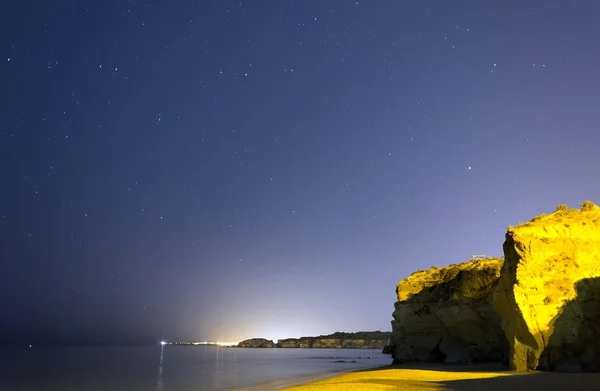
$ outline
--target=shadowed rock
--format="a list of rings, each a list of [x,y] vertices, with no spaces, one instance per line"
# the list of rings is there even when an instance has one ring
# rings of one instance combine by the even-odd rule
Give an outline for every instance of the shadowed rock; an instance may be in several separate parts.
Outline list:
[[[600,277],[582,279],[575,284],[576,295],[574,299],[565,302],[558,315],[553,321],[552,327],[553,331],[540,357],[538,369],[551,371],[572,372],[600,372]]]
[[[504,244],[505,260],[494,300],[494,306],[502,319],[502,325],[510,347],[508,359],[510,369],[521,371],[540,369],[567,371],[600,370],[599,356],[600,352],[600,302],[599,297],[600,287],[596,278],[600,276],[600,208],[588,201],[583,203],[581,210],[569,209],[561,204],[553,214],[537,216],[530,222],[514,227],[509,227]]]
[[[418,271],[396,285],[397,300],[395,304],[392,325],[392,355],[395,362],[418,361],[462,363],[472,362],[501,361],[507,348],[500,320],[492,305],[493,293],[497,285],[503,259],[490,258],[439,268],[432,268],[426,271]]]

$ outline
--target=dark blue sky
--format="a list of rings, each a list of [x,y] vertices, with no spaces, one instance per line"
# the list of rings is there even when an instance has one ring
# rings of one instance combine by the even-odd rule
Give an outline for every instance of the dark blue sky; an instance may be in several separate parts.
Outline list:
[[[184,339],[238,340],[251,337],[277,338],[372,329],[389,330],[396,282],[417,269],[469,260],[472,254],[501,255],[505,228],[564,203],[577,207],[583,200],[599,201],[600,45],[599,3],[595,1],[340,1],[186,1],[176,0],[36,1],[10,0],[0,3],[0,272],[1,334],[4,341],[80,341]]]

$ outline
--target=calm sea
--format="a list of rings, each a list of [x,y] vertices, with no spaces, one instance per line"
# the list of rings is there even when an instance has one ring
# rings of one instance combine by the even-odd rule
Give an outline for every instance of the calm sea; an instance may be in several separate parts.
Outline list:
[[[251,387],[257,390],[275,390],[302,380],[326,376],[345,371],[390,364],[390,355],[384,355],[378,350],[330,349],[253,349],[223,348],[211,346],[157,346],[153,347],[62,347],[0,348],[0,391],[7,391],[164,391],[212,391]],[[372,356],[372,359],[359,359],[359,356]]]

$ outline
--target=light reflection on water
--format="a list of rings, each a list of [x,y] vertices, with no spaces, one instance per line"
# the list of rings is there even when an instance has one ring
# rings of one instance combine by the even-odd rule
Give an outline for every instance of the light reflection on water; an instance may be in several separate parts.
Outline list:
[[[164,349],[165,345],[161,345],[160,350],[159,366],[158,369],[157,384],[156,389],[161,391],[164,387],[163,380],[163,365]]]

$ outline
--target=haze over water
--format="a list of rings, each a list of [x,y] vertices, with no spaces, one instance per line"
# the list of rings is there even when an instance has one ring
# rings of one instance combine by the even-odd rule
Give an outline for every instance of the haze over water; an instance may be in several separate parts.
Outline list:
[[[254,349],[222,348],[211,346],[178,346],[112,347],[60,347],[0,348],[0,391],[146,391],[150,390],[173,391],[216,391],[267,384],[264,389],[274,388],[277,384],[287,384],[289,379],[312,374],[324,374],[388,364],[391,356],[381,354],[380,350],[322,349]],[[359,356],[372,356],[372,359],[358,359]],[[334,362],[340,360],[357,362]]]

